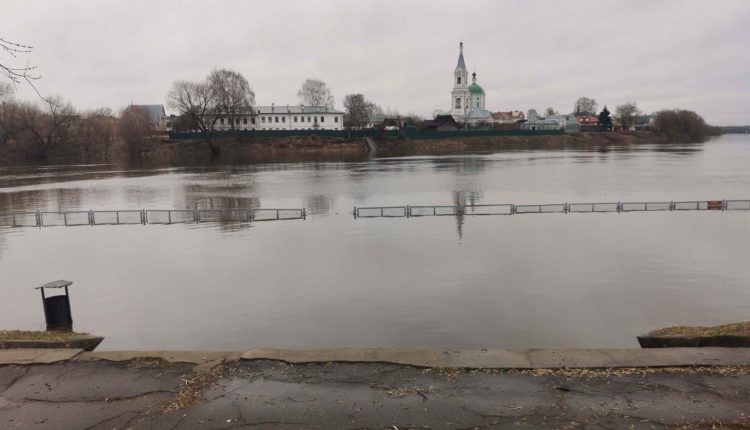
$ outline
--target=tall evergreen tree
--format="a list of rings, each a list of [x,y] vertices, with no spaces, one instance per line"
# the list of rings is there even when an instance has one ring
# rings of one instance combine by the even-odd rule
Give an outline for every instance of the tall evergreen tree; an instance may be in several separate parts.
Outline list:
[[[599,113],[598,118],[599,125],[603,131],[612,131],[612,119],[609,111],[605,105],[602,111]]]

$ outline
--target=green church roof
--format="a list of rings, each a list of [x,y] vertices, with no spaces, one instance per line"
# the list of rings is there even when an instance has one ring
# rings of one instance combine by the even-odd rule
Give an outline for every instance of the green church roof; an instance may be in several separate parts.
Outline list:
[[[471,94],[479,94],[484,95],[485,93],[482,87],[479,85],[475,83],[472,83],[468,88]]]

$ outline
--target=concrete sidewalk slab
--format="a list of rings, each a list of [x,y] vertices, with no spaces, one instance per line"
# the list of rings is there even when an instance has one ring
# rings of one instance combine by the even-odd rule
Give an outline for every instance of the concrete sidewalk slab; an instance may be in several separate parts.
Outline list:
[[[50,364],[69,360],[73,358],[83,351],[82,349],[6,349],[0,351],[0,365],[17,365],[40,364]]]
[[[328,349],[306,350],[255,349],[244,352],[240,357],[244,360],[256,360],[267,359],[295,363],[332,362],[375,362],[427,367],[522,369],[547,368],[602,368],[742,365],[750,365],[750,348],[663,348],[659,349],[537,349],[515,350],[492,349],[472,350],[365,349]]]

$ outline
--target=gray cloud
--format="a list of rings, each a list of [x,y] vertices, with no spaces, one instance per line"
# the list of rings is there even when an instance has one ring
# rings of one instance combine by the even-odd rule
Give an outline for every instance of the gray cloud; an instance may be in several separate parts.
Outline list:
[[[750,59],[747,42],[750,38],[750,2],[744,1],[512,1],[262,1],[51,1],[5,0],[0,8],[0,36],[36,46],[30,61],[39,66],[44,78],[37,84],[44,94],[60,94],[82,109],[108,106],[117,109],[130,103],[161,103],[175,79],[201,79],[216,67],[228,67],[244,73],[254,89],[259,103],[296,104],[296,92],[306,77],[320,77],[333,88],[339,107],[344,94],[360,92],[384,107],[427,115],[436,109],[447,109],[459,39],[464,41],[467,66],[476,69],[491,110],[554,108],[569,112],[578,96],[589,96],[610,107],[633,100],[645,111],[677,107],[694,109],[716,124],[750,123]],[[32,99],[33,93],[27,88],[19,88],[20,97]]]

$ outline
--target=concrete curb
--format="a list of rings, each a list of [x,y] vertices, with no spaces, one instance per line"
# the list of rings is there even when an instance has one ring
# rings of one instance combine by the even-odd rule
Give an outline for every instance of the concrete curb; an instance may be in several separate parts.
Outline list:
[[[165,351],[155,350],[153,351],[111,351],[89,352],[82,352],[74,358],[78,361],[85,361],[100,360],[116,362],[123,362],[141,358],[156,358],[164,360],[170,363],[181,363],[202,364],[211,362],[232,361],[238,361],[242,353],[238,352],[204,351]]]
[[[704,336],[682,335],[659,335],[645,334],[647,335],[638,336],[637,339],[642,348],[658,348],[681,347],[750,347],[750,336],[746,335],[720,335]]]
[[[496,349],[466,350],[373,349],[329,349],[307,350],[255,349],[244,352],[180,351],[120,351],[84,352],[79,349],[18,349],[0,350],[0,365],[47,364],[68,360],[81,361],[102,360],[116,362],[124,362],[140,358],[159,358],[171,363],[189,363],[199,365],[212,365],[227,361],[250,360],[274,360],[292,363],[344,362],[361,363],[388,363],[422,367],[489,368],[499,369],[572,368],[678,367],[689,366],[727,366],[750,365],[750,348],[731,348],[703,347],[696,348],[618,349],[543,349],[509,350]]]
[[[244,360],[260,360],[265,359],[296,363],[325,362],[380,362],[425,367],[484,368],[506,369],[563,368],[604,368],[649,367],[709,366],[726,365],[750,365],[750,348],[664,348],[660,349],[567,349],[487,350],[447,350],[371,349],[284,350],[278,349],[256,349],[245,352],[240,356]]]
[[[40,364],[50,364],[58,362],[71,360],[83,350],[81,349],[10,349],[0,350],[0,365],[17,365]]]
[[[19,349],[23,348],[32,349],[63,349],[65,348],[80,349],[87,351],[93,351],[104,339],[104,337],[92,335],[78,335],[69,337],[62,340],[55,340],[37,339],[33,340],[27,339],[0,339],[0,349]]]

